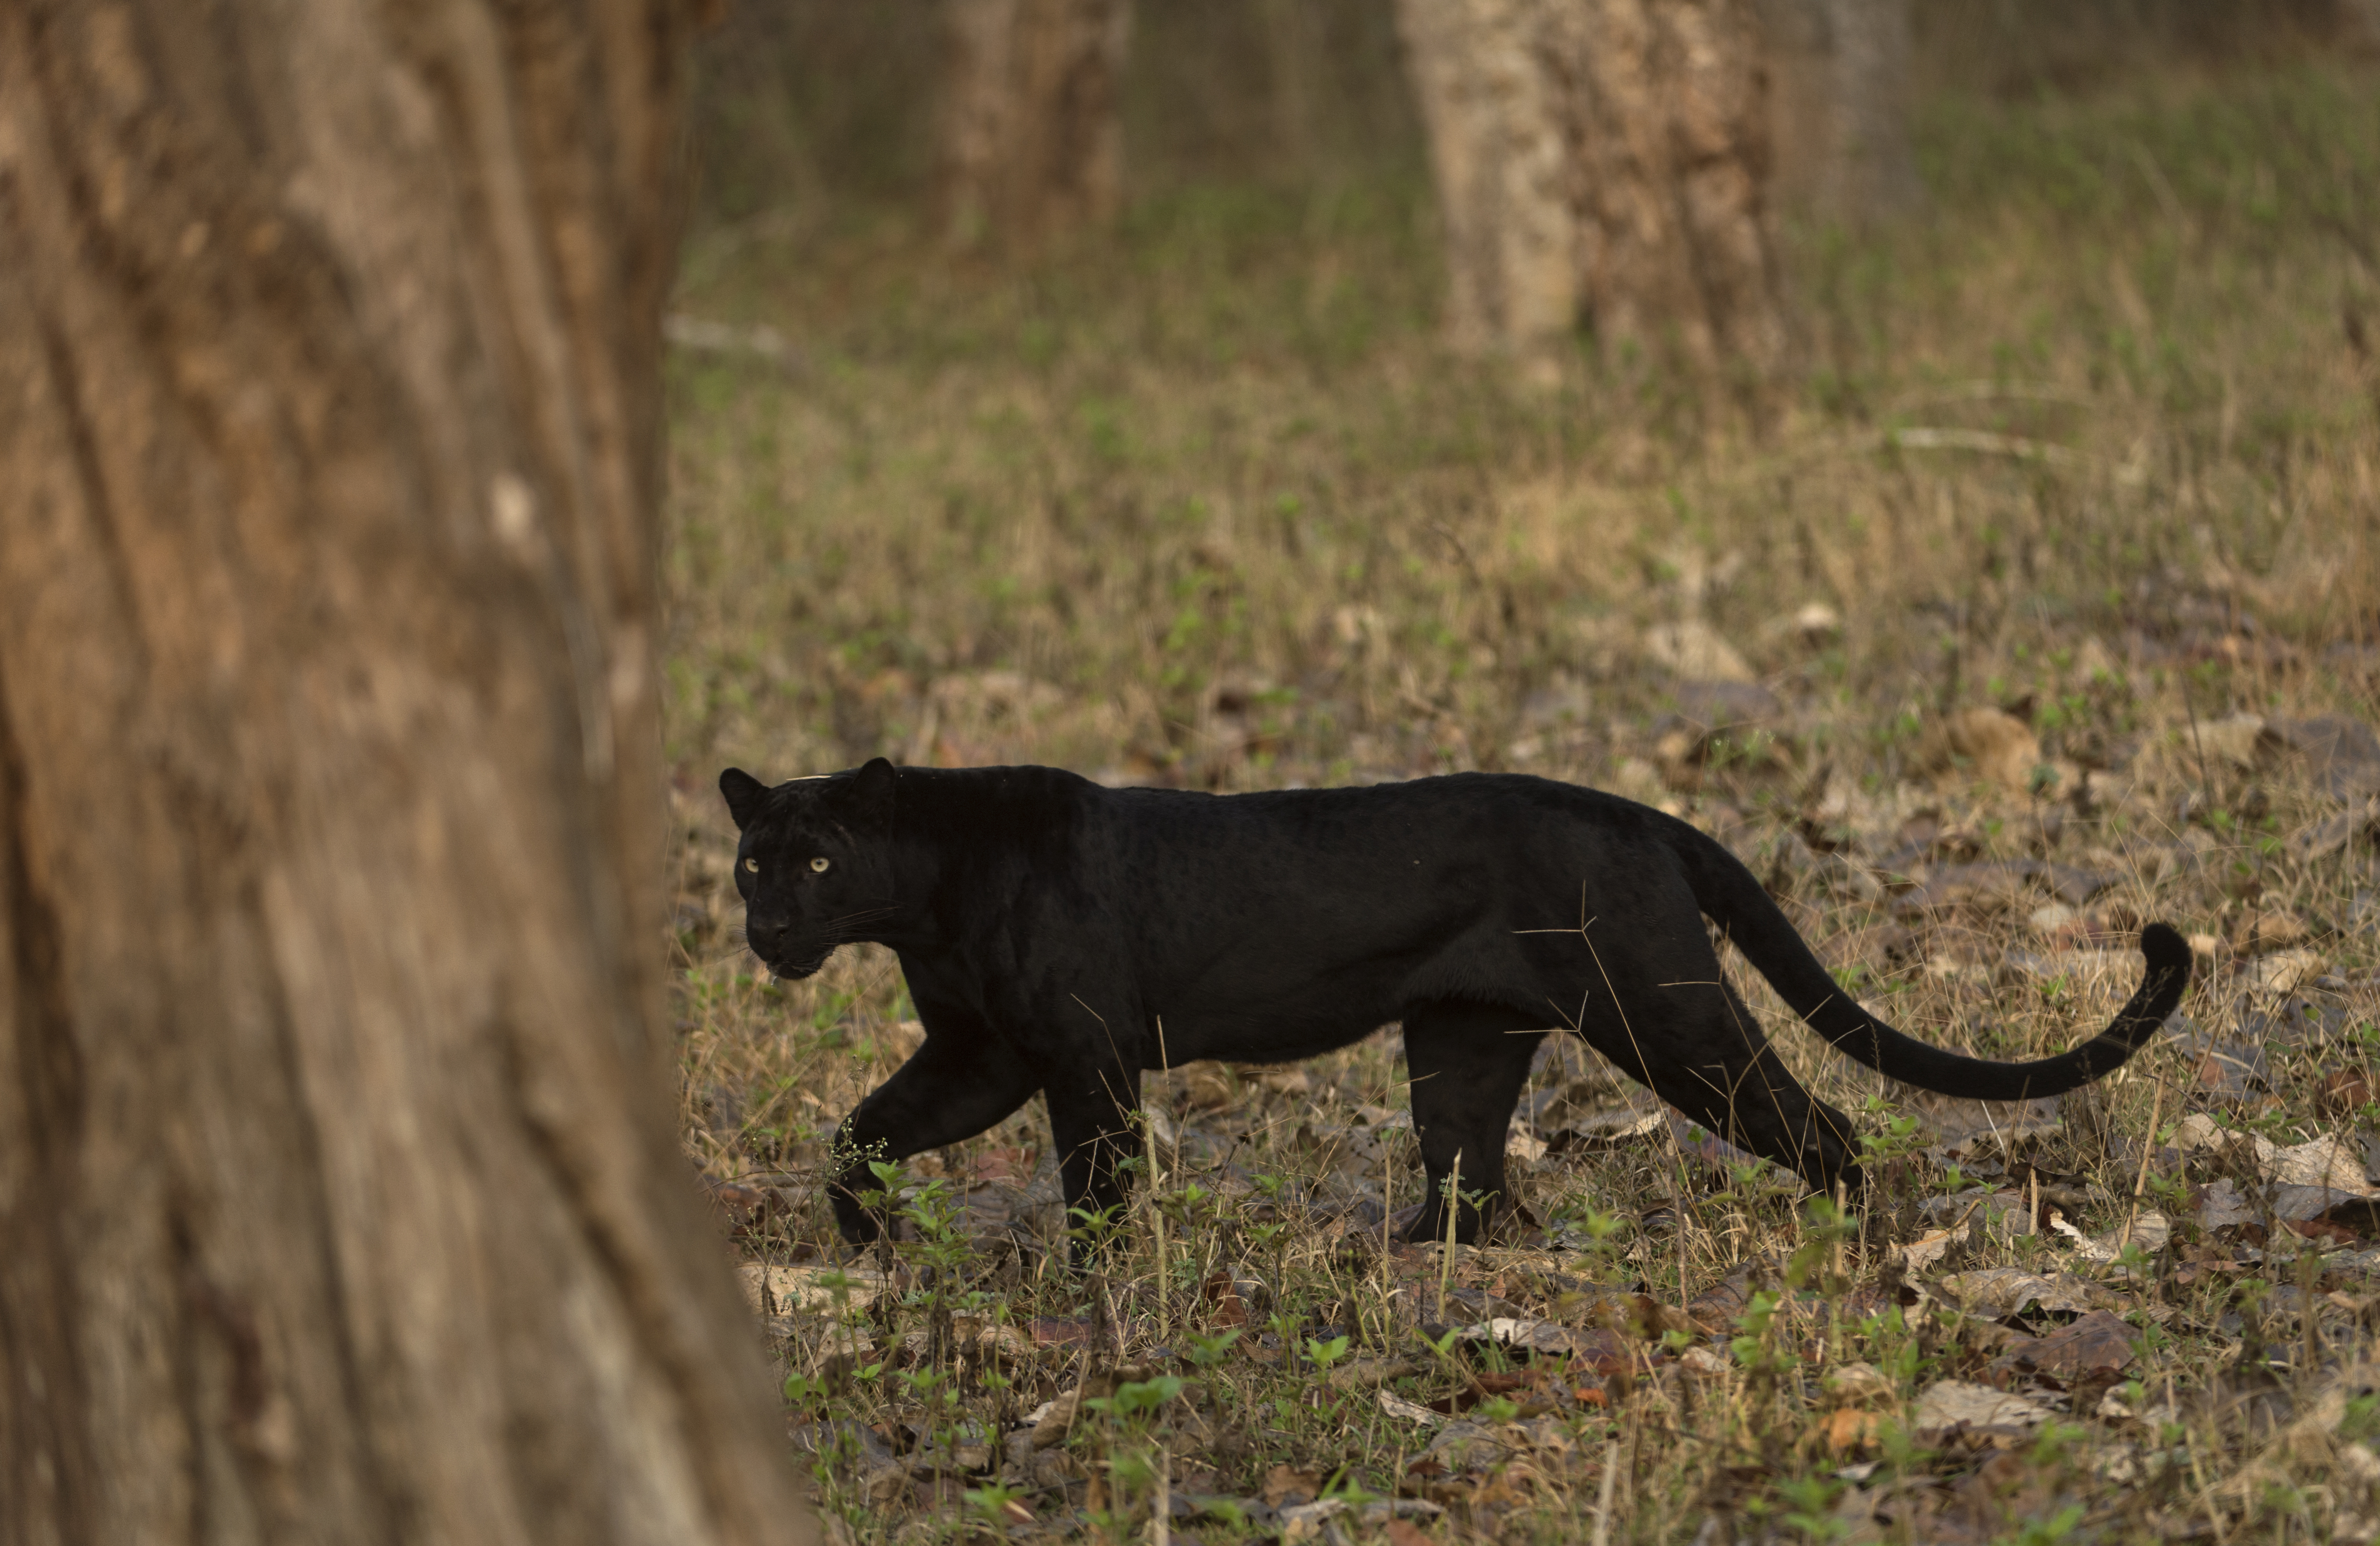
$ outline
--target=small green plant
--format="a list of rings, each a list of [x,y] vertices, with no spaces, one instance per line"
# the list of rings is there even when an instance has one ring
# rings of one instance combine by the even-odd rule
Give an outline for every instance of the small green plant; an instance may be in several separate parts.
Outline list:
[[[1210,1371],[1222,1364],[1243,1335],[1242,1328],[1231,1327],[1213,1333],[1190,1332],[1186,1336],[1187,1349],[1186,1356],[1195,1368]]]
[[[1083,1404],[1086,1408],[1109,1414],[1120,1423],[1129,1423],[1147,1417],[1180,1395],[1187,1383],[1180,1376],[1163,1375],[1143,1382],[1120,1384],[1111,1396],[1087,1398]]]
[[[1874,1166],[1924,1151],[1928,1141],[1921,1120],[1913,1115],[1893,1115],[1893,1108],[1879,1097],[1870,1096],[1866,1114],[1871,1123],[1879,1124],[1863,1132],[1860,1139],[1865,1164]]]
[[[1778,1295],[1766,1289],[1754,1292],[1736,1320],[1737,1335],[1730,1340],[1730,1348],[1738,1364],[1749,1371],[1762,1371],[1773,1375],[1783,1364],[1772,1355],[1770,1333],[1780,1300]]]
[[[1834,1512],[1835,1503],[1844,1490],[1844,1483],[1829,1475],[1791,1479],[1779,1483],[1778,1491],[1785,1504],[1780,1522],[1802,1533],[1806,1540],[1828,1543],[1841,1539],[1850,1532],[1852,1522]]]
[[[1803,1238],[1788,1262],[1785,1276],[1788,1286],[1795,1289],[1816,1288],[1829,1298],[1838,1295],[1845,1285],[1833,1268],[1843,1244],[1858,1236],[1858,1219],[1828,1197],[1814,1196],[1806,1203]]]
[[[1002,1530],[1021,1522],[1020,1513],[1029,1519],[1029,1512],[1026,1507],[1026,1492],[994,1480],[978,1488],[966,1490],[963,1494],[965,1504],[993,1528]]]
[[[1096,1210],[1076,1206],[1067,1208],[1069,1239],[1079,1244],[1085,1254],[1093,1259],[1104,1258],[1110,1253],[1123,1233],[1126,1210],[1123,1204]]]
[[[2086,1511],[2081,1504],[2068,1504],[2047,1517],[2023,1521],[2012,1535],[2005,1538],[2013,1546],[2052,1546],[2070,1539],[2086,1516]]]
[[[1103,1454],[1111,1495],[1107,1522],[1112,1527],[1128,1517],[1131,1499],[1148,1491],[1160,1472],[1151,1454],[1147,1432],[1156,1413],[1182,1395],[1188,1383],[1179,1376],[1162,1375],[1146,1381],[1122,1383],[1109,1395],[1086,1399],[1082,1407],[1108,1418],[1105,1432],[1096,1439],[1096,1447]]]

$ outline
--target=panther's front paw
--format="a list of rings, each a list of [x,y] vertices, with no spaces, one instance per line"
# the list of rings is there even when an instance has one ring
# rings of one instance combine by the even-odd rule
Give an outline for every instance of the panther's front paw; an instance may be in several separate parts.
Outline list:
[[[1447,1230],[1446,1214],[1443,1202],[1432,1201],[1402,1233],[1401,1238],[1409,1243],[1427,1244],[1444,1241]],[[1469,1202],[1464,1202],[1455,1214],[1454,1243],[1464,1245],[1476,1244],[1493,1219],[1493,1214]]]

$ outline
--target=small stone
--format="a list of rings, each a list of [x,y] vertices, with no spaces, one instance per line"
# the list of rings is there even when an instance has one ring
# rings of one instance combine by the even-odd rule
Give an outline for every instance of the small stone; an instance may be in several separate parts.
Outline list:
[[[1819,646],[1840,636],[1842,630],[1842,620],[1835,609],[1823,602],[1812,602],[1803,607],[1792,617],[1792,627],[1808,646]]]

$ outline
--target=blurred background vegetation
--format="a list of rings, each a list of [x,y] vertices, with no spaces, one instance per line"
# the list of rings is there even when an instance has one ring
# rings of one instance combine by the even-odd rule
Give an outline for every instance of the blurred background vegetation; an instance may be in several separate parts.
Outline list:
[[[1395,12],[1384,0],[1132,5],[1114,92],[1123,154],[1111,213],[1005,245],[955,231],[946,212],[949,13],[934,1],[747,0],[703,45],[695,93],[694,205],[674,329],[671,753],[694,788],[723,759],[788,775],[886,753],[916,761],[1050,760],[1101,774],[1220,787],[1509,766],[1612,783],[1640,731],[1701,681],[1751,682],[1804,742],[1872,743],[1887,783],[1922,719],[1974,701],[2049,706],[2091,691],[2130,706],[2194,671],[2210,715],[2288,694],[2358,701],[2368,689],[2380,127],[2365,13],[2318,0],[1970,0],[1909,11],[1904,128],[1922,192],[1881,216],[1814,206],[1772,157],[1766,211],[1785,347],[1748,392],[1579,320],[1546,358],[1449,340],[1447,235]],[[2118,717],[2051,753],[2082,755],[2136,731],[2138,708]]]

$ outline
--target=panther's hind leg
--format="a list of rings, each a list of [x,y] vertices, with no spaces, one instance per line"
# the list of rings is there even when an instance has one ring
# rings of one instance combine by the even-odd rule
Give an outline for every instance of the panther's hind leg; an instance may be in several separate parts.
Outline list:
[[[1839,1183],[1856,1193],[1864,1178],[1856,1158],[1856,1129],[1847,1115],[1811,1095],[1784,1066],[1742,998],[1723,981],[1672,984],[1661,990],[1663,1017],[1652,1026],[1658,1039],[1647,1051],[1649,1083],[1660,1096],[1710,1131],[1741,1147],[1795,1171],[1815,1188],[1830,1193]]]
[[[1438,1000],[1410,1007],[1403,1019],[1403,1035],[1411,1084],[1413,1119],[1425,1164],[1427,1190],[1424,1211],[1405,1235],[1415,1241],[1446,1238],[1446,1184],[1451,1176],[1463,1198],[1455,1215],[1455,1239],[1475,1242],[1488,1216],[1509,1200],[1505,1190],[1505,1148],[1509,1123],[1543,1033],[1543,1019],[1496,1006]],[[1468,1200],[1475,1193],[1489,1194],[1486,1212]]]

